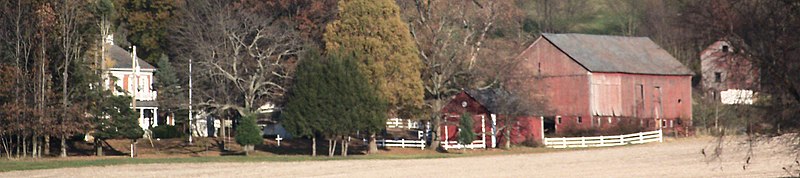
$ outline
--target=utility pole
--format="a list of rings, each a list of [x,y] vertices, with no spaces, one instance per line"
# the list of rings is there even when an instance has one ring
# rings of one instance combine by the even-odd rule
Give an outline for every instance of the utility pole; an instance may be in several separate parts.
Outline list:
[[[134,85],[133,89],[132,106],[134,110],[138,112],[138,109],[136,109],[136,98],[138,87],[138,78],[137,67],[136,52],[136,48],[134,45],[132,48],[131,58],[131,62],[133,75],[133,81],[132,81]]]
[[[189,124],[189,143],[190,145],[193,144],[193,137],[192,133],[193,127],[192,120],[193,122],[192,105],[192,58],[190,58],[189,61],[189,120],[188,118]]]

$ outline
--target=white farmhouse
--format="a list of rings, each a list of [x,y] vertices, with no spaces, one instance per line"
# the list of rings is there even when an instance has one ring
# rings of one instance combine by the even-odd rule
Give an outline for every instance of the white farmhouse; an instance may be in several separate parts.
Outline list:
[[[123,95],[134,96],[134,102],[131,103],[139,113],[139,124],[143,129],[147,130],[160,124],[174,125],[174,120],[170,119],[166,120],[159,120],[158,114],[157,92],[153,89],[155,67],[152,65],[137,57],[133,54],[112,43],[106,44],[110,64],[105,65],[110,67],[103,76],[106,86],[110,88],[114,95]]]

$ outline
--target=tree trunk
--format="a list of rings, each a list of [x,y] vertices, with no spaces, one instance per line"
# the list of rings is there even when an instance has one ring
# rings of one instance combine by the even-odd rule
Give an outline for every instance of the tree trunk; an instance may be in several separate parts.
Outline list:
[[[66,141],[66,137],[62,135],[61,134],[60,145],[60,157],[67,157]]]
[[[94,145],[96,149],[96,156],[104,156],[102,142],[99,138],[95,138],[94,142],[96,143]]]
[[[317,152],[316,148],[317,144],[316,141],[316,137],[313,137],[312,135],[312,156],[315,156],[313,157],[317,156]]]
[[[32,144],[32,149],[31,156],[32,158],[36,158],[38,154],[38,138],[37,134],[34,133],[31,140]]]
[[[45,135],[44,138],[44,155],[46,156],[50,155],[50,135]]]
[[[371,154],[377,153],[378,151],[376,140],[376,134],[371,132],[368,145],[368,153]]]
[[[328,155],[329,157],[333,157],[336,150],[335,148],[337,143],[337,140],[335,139],[329,139],[329,150]]]
[[[24,137],[23,135],[22,140],[22,157],[26,157],[28,152],[27,151],[27,137]]]
[[[343,139],[341,142],[341,149],[340,154],[344,157],[348,156],[347,155],[346,142],[347,141]]]
[[[506,127],[505,133],[504,138],[505,136],[505,142],[504,146],[506,150],[510,149],[511,147],[511,127],[509,127],[509,125],[504,126]]]
[[[248,144],[246,145],[244,145],[243,148],[244,151],[246,156],[249,156],[250,154],[254,149],[254,145]]]
[[[437,135],[441,132],[440,123],[441,118],[437,116],[434,116],[434,118],[432,118],[432,122],[431,127],[434,127],[431,129],[436,131],[430,134],[431,138],[431,142],[429,146],[428,145],[429,149],[435,150],[439,145],[440,141],[439,135]]]

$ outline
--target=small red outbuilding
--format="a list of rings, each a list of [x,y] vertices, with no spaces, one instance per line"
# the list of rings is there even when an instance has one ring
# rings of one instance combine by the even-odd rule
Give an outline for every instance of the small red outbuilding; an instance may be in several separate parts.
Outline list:
[[[505,142],[504,130],[502,130],[505,117],[496,115],[497,105],[496,103],[497,95],[504,91],[495,89],[488,89],[486,90],[465,90],[453,96],[451,100],[443,107],[442,111],[444,122],[440,125],[441,129],[440,136],[441,140],[449,140],[453,141],[458,139],[458,128],[461,115],[465,113],[470,113],[473,119],[474,131],[478,135],[476,140],[485,139],[486,148],[493,148]],[[541,143],[544,132],[542,129],[543,125],[541,117],[529,116],[531,117],[520,117],[514,120],[514,124],[511,127],[511,143],[518,144],[528,140],[532,140]],[[484,127],[481,127],[482,120]],[[480,137],[485,134],[485,138]]]

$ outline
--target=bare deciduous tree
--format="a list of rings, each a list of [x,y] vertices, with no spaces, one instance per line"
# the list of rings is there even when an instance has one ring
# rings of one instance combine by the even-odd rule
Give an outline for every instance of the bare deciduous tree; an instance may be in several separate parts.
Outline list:
[[[197,73],[192,74],[195,80],[196,92],[200,101],[198,105],[205,107],[212,110],[221,111],[232,109],[243,115],[248,112],[256,112],[259,107],[280,100],[285,92],[289,79],[294,68],[296,55],[301,48],[301,40],[287,24],[282,24],[236,2],[230,1],[194,1],[181,8],[182,17],[178,21],[174,33],[175,51],[184,66],[188,65],[188,60],[192,59],[197,69]]]

